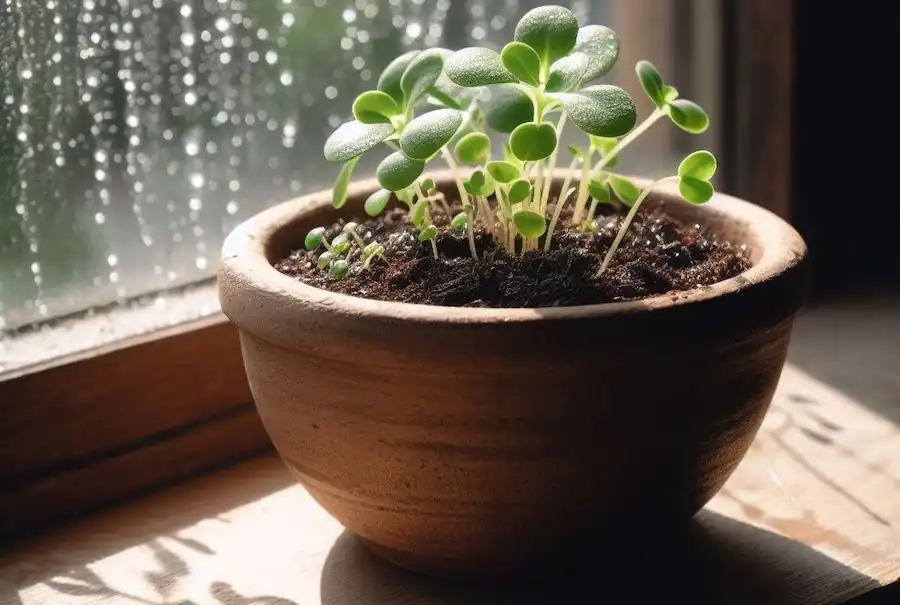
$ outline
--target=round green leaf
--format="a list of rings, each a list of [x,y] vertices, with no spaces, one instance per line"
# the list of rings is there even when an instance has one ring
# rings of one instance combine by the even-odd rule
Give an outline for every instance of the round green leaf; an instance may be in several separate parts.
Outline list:
[[[501,59],[503,66],[519,80],[537,87],[540,81],[541,67],[540,59],[535,51],[529,46],[520,42],[510,42],[503,49],[501,53]]]
[[[553,62],[569,53],[575,45],[578,32],[578,24],[576,16],[568,9],[558,6],[550,5],[536,8],[529,11],[521,18],[516,27],[514,35],[515,41],[521,42],[531,47],[539,56],[543,65],[549,67]]]
[[[580,129],[588,134],[606,137],[616,137],[624,135],[634,127],[637,115],[635,104],[626,91],[614,85],[594,85],[581,90],[577,93],[551,93],[550,96],[561,103],[572,122]]]
[[[349,185],[355,167],[361,156],[357,156],[344,163],[333,187],[332,196],[332,203],[335,208],[340,208],[344,206],[348,195]]]
[[[324,239],[325,229],[324,227],[316,227],[308,232],[305,238],[304,244],[306,249],[311,251],[318,247]]]
[[[709,181],[688,177],[681,177],[679,180],[679,191],[685,200],[693,204],[699,205],[707,203],[714,196],[714,187]]]
[[[390,95],[398,104],[402,104],[404,100],[404,96],[401,84],[401,80],[404,73],[409,65],[421,51],[417,50],[413,50],[399,56],[389,63],[380,76],[377,85],[378,89]]]
[[[366,200],[364,204],[364,211],[370,216],[376,216],[382,212],[383,212],[389,202],[391,196],[391,192],[385,189],[379,189],[370,195]]]
[[[407,156],[414,159],[427,159],[436,153],[450,141],[462,124],[462,114],[454,109],[445,108],[428,112],[415,118],[404,128],[399,140],[400,147]]]
[[[444,72],[453,83],[467,88],[484,86],[505,83],[513,83],[517,81],[516,77],[504,67],[500,55],[492,50],[480,47],[468,47],[454,53],[447,58]]]
[[[523,161],[534,161],[543,159],[550,156],[555,149],[557,144],[556,130],[552,124],[546,123],[539,124],[532,122],[519,125],[512,133],[509,140],[511,151],[517,158]]]
[[[637,62],[635,69],[642,88],[649,98],[659,107],[663,107],[666,103],[664,89],[664,83],[660,74],[653,64],[646,60],[642,60]]]
[[[685,131],[694,134],[699,134],[707,130],[710,121],[708,116],[704,110],[694,102],[684,99],[677,99],[665,106],[667,113],[675,124]]]
[[[486,168],[488,172],[493,178],[496,181],[504,184],[509,183],[519,178],[521,174],[520,168],[511,163],[504,161],[492,161],[487,163]]]
[[[401,86],[404,96],[404,104],[408,107],[413,105],[432,88],[441,74],[444,66],[444,60],[439,50],[435,49],[429,49],[418,54],[408,65],[401,78]]]
[[[532,192],[532,186],[530,182],[524,179],[518,179],[509,186],[508,197],[511,204],[516,204],[521,202],[530,196]]]
[[[426,177],[421,180],[419,184],[422,190],[426,193],[430,192],[436,188],[434,180],[430,177]]]
[[[513,216],[514,223],[518,232],[522,235],[528,238],[537,238],[543,235],[546,230],[546,220],[544,216],[535,212],[529,211],[519,211]]]
[[[391,96],[383,91],[376,90],[363,92],[355,100],[352,108],[353,114],[358,121],[365,123],[390,123],[390,117],[401,113],[401,108]]]
[[[591,196],[600,203],[608,203],[612,201],[612,196],[607,182],[603,181],[590,181],[588,188]]]
[[[418,235],[418,241],[423,242],[432,240],[436,238],[439,232],[437,227],[433,225],[429,225],[420,231]]]
[[[352,244],[350,238],[346,234],[342,233],[334,238],[331,243],[331,250],[335,255],[340,256],[349,250]]]
[[[574,53],[555,61],[551,67],[546,86],[546,91],[551,92],[564,92],[572,90],[580,86],[589,63],[589,59],[587,55],[583,53]]]
[[[329,271],[329,277],[336,279],[340,279],[344,277],[348,274],[350,267],[349,262],[343,259],[339,259],[334,261],[330,264]]]
[[[400,191],[411,185],[423,172],[426,161],[410,158],[403,153],[399,151],[388,155],[379,165],[376,170],[376,177],[383,188],[392,191]]]
[[[468,164],[483,164],[490,154],[491,145],[490,138],[485,134],[481,132],[471,132],[462,137],[456,144],[454,149],[456,157],[462,162]]]
[[[451,222],[451,228],[458,231],[463,229],[467,226],[468,222],[468,214],[465,212],[461,212],[454,216]]]
[[[345,162],[360,155],[379,144],[394,133],[394,128],[389,124],[380,123],[376,124],[367,124],[354,120],[343,124],[329,136],[324,145],[324,155],[326,160],[330,162]]]
[[[702,180],[710,180],[715,173],[717,168],[717,161],[714,155],[710,152],[706,150],[699,150],[688,155],[680,164],[678,170],[678,176],[682,178],[687,177]]]
[[[534,120],[534,106],[532,100],[523,92],[515,88],[495,91],[494,96],[487,106],[485,112],[485,121],[490,128],[501,133],[511,133],[517,126]]]
[[[489,196],[494,193],[495,185],[494,181],[481,170],[476,170],[464,184],[466,191],[473,195]]]
[[[324,251],[318,258],[316,263],[318,268],[321,270],[329,266],[330,263],[336,258],[334,254],[329,251]]]
[[[642,192],[633,182],[626,178],[616,175],[610,175],[608,178],[608,183],[619,199],[627,206],[631,206],[636,202]]]
[[[600,25],[587,25],[578,30],[575,46],[572,53],[584,53],[588,58],[588,64],[583,75],[582,82],[587,82],[597,79],[609,72],[616,63],[619,53],[620,43],[617,34],[610,28]]]

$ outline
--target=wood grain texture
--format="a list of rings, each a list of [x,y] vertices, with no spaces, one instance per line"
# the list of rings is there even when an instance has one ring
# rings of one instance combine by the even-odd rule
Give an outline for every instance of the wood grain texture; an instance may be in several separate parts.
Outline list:
[[[0,605],[109,605],[113,604],[252,605],[590,605],[600,602],[642,602],[649,597],[671,602],[788,605],[834,605],[900,578],[900,431],[893,423],[793,366],[787,366],[769,415],[747,456],[723,490],[697,518],[689,535],[666,552],[644,552],[640,559],[595,567],[587,577],[574,577],[562,584],[522,586],[450,584],[410,574],[379,560],[352,538],[292,479],[278,458],[262,458],[104,513],[6,550],[0,557]]]

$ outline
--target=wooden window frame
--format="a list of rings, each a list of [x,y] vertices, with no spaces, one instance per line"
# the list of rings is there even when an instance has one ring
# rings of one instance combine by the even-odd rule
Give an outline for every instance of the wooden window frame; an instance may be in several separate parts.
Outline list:
[[[245,376],[236,330],[221,313],[209,317],[0,376],[0,538],[9,538],[216,467],[268,451],[272,447],[257,417]],[[723,188],[785,215],[789,213],[790,189],[794,2],[786,0],[741,0],[723,3],[724,86],[722,92],[724,116],[720,121],[728,164]],[[707,0],[690,0],[699,9]]]

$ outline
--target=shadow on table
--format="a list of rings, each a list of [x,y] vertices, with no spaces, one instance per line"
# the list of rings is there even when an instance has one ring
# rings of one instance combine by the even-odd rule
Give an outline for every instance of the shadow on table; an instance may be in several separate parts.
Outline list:
[[[709,511],[703,511],[696,517],[684,538],[627,561],[610,562],[595,550],[581,558],[584,571],[563,582],[551,583],[534,582],[516,585],[447,583],[401,570],[371,554],[356,538],[346,532],[336,541],[325,563],[321,583],[322,605],[382,605],[386,604],[471,605],[593,605],[600,603],[682,602],[769,605],[837,604],[879,586],[877,582],[801,543]]]

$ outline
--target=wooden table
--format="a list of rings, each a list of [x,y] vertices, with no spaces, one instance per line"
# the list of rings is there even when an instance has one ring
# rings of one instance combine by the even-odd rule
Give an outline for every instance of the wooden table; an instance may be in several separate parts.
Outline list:
[[[796,605],[838,603],[900,578],[900,432],[893,422],[792,366],[786,367],[774,406],[749,454],[725,488],[698,517],[687,540],[666,552],[652,552],[617,569],[603,568],[561,585],[514,587],[449,585],[394,569],[368,553],[293,482],[275,456],[254,460],[86,519],[13,547],[0,557],[0,605],[102,605],[112,603],[199,605],[490,605],[633,603],[653,595],[661,602],[788,604]]]

